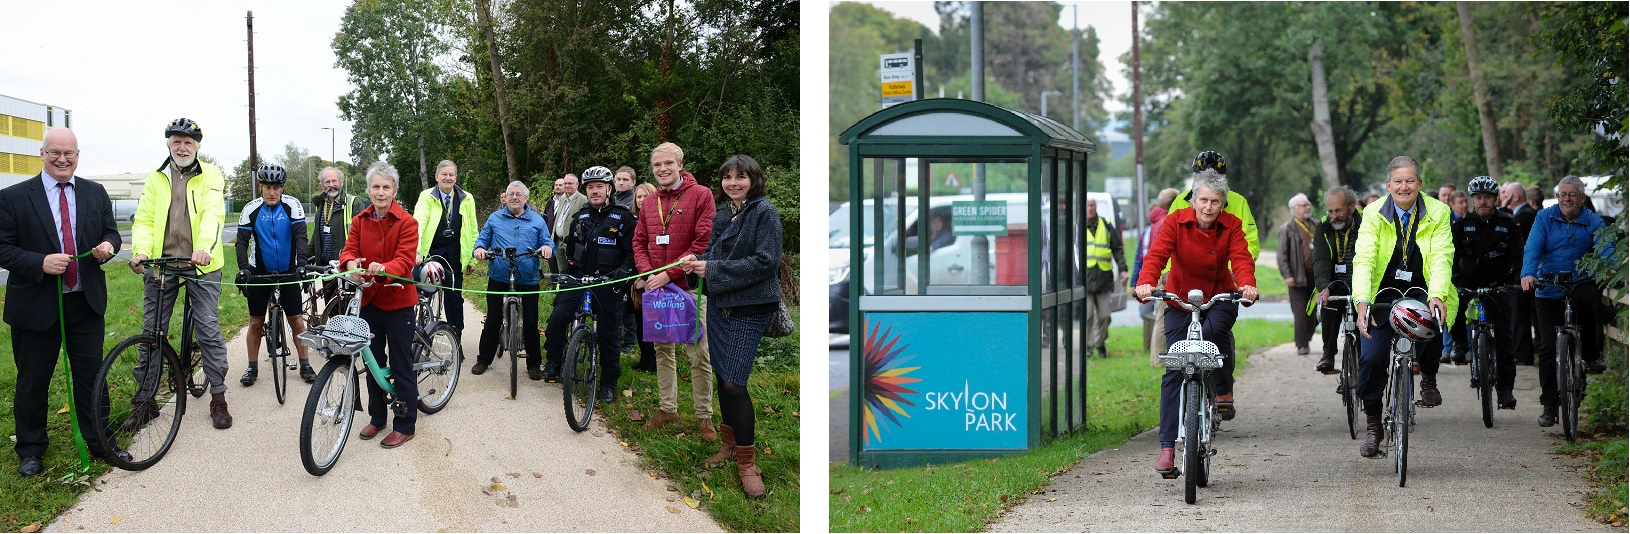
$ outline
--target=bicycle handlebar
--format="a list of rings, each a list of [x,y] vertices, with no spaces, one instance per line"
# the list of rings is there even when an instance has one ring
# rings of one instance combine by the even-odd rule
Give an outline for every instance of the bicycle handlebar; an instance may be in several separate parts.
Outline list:
[[[610,277],[600,276],[585,276],[555,273],[545,273],[541,275],[544,278],[560,280],[585,285],[594,284],[609,281]]]
[[[1153,300],[1164,300],[1178,303],[1184,309],[1190,311],[1204,311],[1209,309],[1218,302],[1236,302],[1250,304],[1255,301],[1243,298],[1240,292],[1227,292],[1214,295],[1203,304],[1196,306],[1175,295],[1163,290],[1154,290],[1148,299],[1141,299],[1145,302]]]
[[[1508,293],[1520,291],[1521,286],[1513,284],[1499,284],[1490,287],[1470,289],[1464,288],[1457,288],[1458,295],[1465,297],[1469,296],[1480,297],[1491,294]]]
[[[146,266],[154,266],[176,270],[191,269],[196,267],[192,262],[192,257],[158,257],[156,258],[150,258],[136,262],[137,265]]]
[[[506,247],[501,249],[497,248],[487,250],[488,254],[487,261],[490,262],[502,259],[510,260],[531,257],[538,257],[542,254],[536,249],[528,249],[524,252],[517,252],[518,249],[514,247]]]

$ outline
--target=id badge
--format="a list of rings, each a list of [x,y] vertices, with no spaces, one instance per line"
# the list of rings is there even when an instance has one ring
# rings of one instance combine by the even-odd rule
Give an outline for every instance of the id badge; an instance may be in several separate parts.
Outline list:
[[[330,227],[326,225],[325,225],[323,226],[322,226],[320,231],[323,233],[330,233]]]
[[[668,245],[670,242],[670,236],[666,234],[663,234],[656,236],[655,243],[659,245]]]
[[[1348,266],[1344,264],[1336,264],[1334,267],[1334,272],[1337,274],[1346,274],[1348,271]]]
[[[1414,274],[1412,272],[1399,269],[1394,274],[1395,278],[1403,282],[1412,282]]]

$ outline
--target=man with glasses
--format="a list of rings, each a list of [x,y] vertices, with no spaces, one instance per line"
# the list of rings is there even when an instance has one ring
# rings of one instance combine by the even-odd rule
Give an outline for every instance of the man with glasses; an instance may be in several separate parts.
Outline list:
[[[513,248],[520,252],[535,250],[544,258],[550,258],[555,245],[550,236],[550,230],[541,216],[529,206],[529,190],[523,182],[513,181],[508,186],[504,195],[504,208],[491,213],[474,244],[473,256],[477,260],[488,260],[490,250]],[[514,291],[526,292],[521,295],[521,329],[527,355],[527,369],[529,380],[543,379],[538,323],[540,276],[539,259],[532,257],[494,262],[488,272],[488,292],[512,291],[508,284],[511,269],[516,269]],[[482,375],[491,364],[499,344],[502,326],[501,314],[505,295],[490,292],[487,297],[489,317],[484,323],[479,339],[477,362],[471,369],[472,374]]]
[[[1535,290],[1535,317],[1538,324],[1536,340],[1541,388],[1542,413],[1537,421],[1540,427],[1550,427],[1557,423],[1558,399],[1556,377],[1556,329],[1561,325],[1565,308],[1564,297],[1572,300],[1575,320],[1580,329],[1582,341],[1579,353],[1587,373],[1600,375],[1605,369],[1602,348],[1602,330],[1596,302],[1601,293],[1590,272],[1575,272],[1576,261],[1595,248],[1595,234],[1604,224],[1603,218],[1584,206],[1583,181],[1569,174],[1557,185],[1557,203],[1538,212],[1524,248],[1521,283],[1524,290]],[[1567,272],[1580,284],[1570,291],[1555,287],[1535,288],[1538,277]],[[1603,253],[1603,260],[1611,255],[1611,244]]]
[[[340,171],[331,165],[318,173],[322,190],[310,200],[315,209],[314,228],[309,244],[308,256],[315,258],[314,265],[327,265],[331,260],[336,260],[343,248],[347,233],[353,218],[367,207],[368,202],[363,198],[343,192],[344,181]]]
[[[417,253],[420,258],[440,257],[447,274],[443,303],[447,321],[461,337],[465,326],[461,288],[464,275],[474,270],[468,254],[472,249],[477,233],[477,221],[473,197],[457,186],[457,166],[448,159],[438,163],[436,170],[436,187],[422,191],[412,212],[420,230]]]
[[[1313,262],[1314,288],[1318,290],[1317,301],[1321,308],[1321,317],[1323,349],[1321,358],[1316,365],[1316,371],[1326,375],[1335,374],[1334,360],[1339,348],[1339,336],[1343,315],[1339,309],[1328,306],[1329,296],[1347,296],[1351,294],[1352,266],[1358,229],[1362,220],[1357,205],[1357,197],[1354,191],[1344,186],[1339,186],[1327,192],[1324,198],[1327,215],[1324,220],[1318,223],[1313,241]]]

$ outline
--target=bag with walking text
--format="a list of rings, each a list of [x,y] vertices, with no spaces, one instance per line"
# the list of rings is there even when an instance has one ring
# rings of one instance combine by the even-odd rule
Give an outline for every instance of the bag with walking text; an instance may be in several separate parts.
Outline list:
[[[673,283],[669,283],[661,287],[645,292],[641,302],[644,340],[655,343],[674,343],[691,344],[698,342],[701,329],[698,324],[697,298]]]

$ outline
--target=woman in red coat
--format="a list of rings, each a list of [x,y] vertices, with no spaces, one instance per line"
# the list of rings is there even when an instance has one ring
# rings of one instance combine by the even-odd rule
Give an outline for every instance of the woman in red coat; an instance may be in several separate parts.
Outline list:
[[[373,205],[355,216],[340,261],[345,269],[364,269],[371,275],[387,274],[411,279],[418,240],[418,223],[395,201],[400,175],[392,165],[380,161],[367,169],[368,195]],[[389,286],[394,280],[379,276],[375,284],[363,290],[360,317],[369,324],[374,335],[370,349],[376,355],[388,354],[388,365],[396,397],[404,406],[404,413],[392,424],[392,431],[380,442],[383,448],[394,448],[413,438],[418,410],[417,378],[412,368],[412,334],[416,296],[411,285]],[[362,440],[372,439],[383,429],[388,411],[384,391],[372,380],[362,380],[368,385],[370,423],[359,432]]]
[[[1238,290],[1246,299],[1257,299],[1252,257],[1248,252],[1240,218],[1222,211],[1227,192],[1226,178],[1210,169],[1195,174],[1192,179],[1193,201],[1191,206],[1172,212],[1164,221],[1144,260],[1135,291],[1139,299],[1149,298],[1164,267],[1171,261],[1165,291],[1181,296],[1196,288],[1208,297]],[[1211,374],[1219,411],[1227,420],[1233,416],[1233,394],[1234,345],[1231,330],[1238,313],[1238,306],[1231,302],[1220,302],[1201,314],[1203,338],[1216,344],[1220,353],[1226,355],[1222,369]],[[1155,468],[1162,476],[1175,473],[1174,452],[1177,430],[1181,371],[1167,370],[1162,379],[1159,427],[1161,448]],[[1164,313],[1167,345],[1185,338],[1191,314],[1172,304],[1179,313]]]

